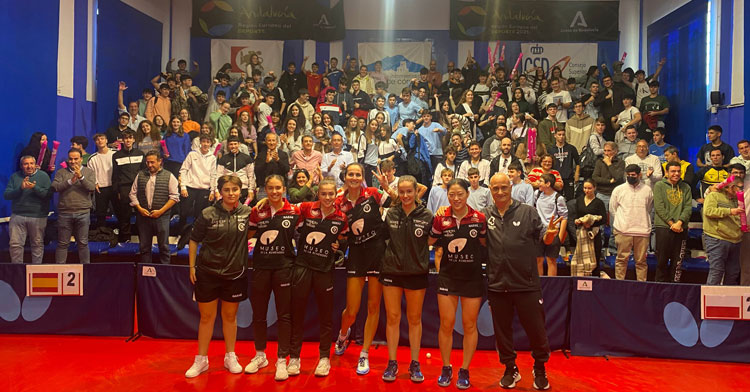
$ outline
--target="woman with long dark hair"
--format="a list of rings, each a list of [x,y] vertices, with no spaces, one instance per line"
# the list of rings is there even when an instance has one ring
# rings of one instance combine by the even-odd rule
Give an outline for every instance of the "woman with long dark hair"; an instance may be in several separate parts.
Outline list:
[[[37,167],[41,170],[45,172],[51,177],[53,177],[55,168],[53,161],[51,169],[50,166],[51,153],[52,147],[52,143],[48,140],[47,135],[41,132],[36,132],[31,135],[29,142],[22,151],[20,157],[27,156],[32,156],[36,160],[38,159],[41,149],[41,145],[42,141],[46,141],[48,145],[47,145],[42,162],[37,162]]]
[[[297,127],[303,131],[310,131],[312,128],[312,124],[308,124],[305,117],[303,112],[299,104],[293,102],[290,106],[287,112],[286,119],[292,118],[296,120]]]
[[[135,135],[136,147],[145,153],[151,150],[160,150],[160,145],[161,135],[159,131],[150,120],[142,120],[138,127],[138,130]]]

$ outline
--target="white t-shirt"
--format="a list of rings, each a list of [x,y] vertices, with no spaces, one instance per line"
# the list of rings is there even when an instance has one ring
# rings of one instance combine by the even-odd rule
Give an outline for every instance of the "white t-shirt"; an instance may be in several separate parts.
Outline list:
[[[566,103],[571,103],[572,101],[569,91],[562,90],[558,93],[552,92],[547,95],[544,103],[544,107],[545,107],[554,102],[558,107],[557,116],[556,114],[557,121],[564,123],[567,122],[568,118],[567,110],[561,106]]]

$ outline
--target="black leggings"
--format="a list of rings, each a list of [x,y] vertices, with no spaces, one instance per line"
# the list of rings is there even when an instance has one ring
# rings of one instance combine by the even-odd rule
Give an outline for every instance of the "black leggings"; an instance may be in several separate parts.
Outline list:
[[[317,304],[320,331],[319,342],[319,352],[320,358],[329,358],[332,341],[332,318],[334,294],[333,289],[333,271],[325,272],[315,271],[303,266],[293,266],[292,271],[292,307],[291,358],[299,358],[301,353],[305,324],[305,316],[307,312],[307,306],[310,293],[314,292]]]
[[[253,318],[252,323],[253,327],[255,347],[257,351],[265,351],[267,340],[267,314],[270,297],[272,290],[275,297],[275,304],[278,317],[278,358],[286,358],[290,352],[291,322],[291,315],[290,311],[291,301],[291,268],[281,268],[283,269],[271,270],[255,269],[253,272],[250,293],[250,300],[253,312]]]
[[[550,357],[550,348],[546,331],[544,309],[541,302],[542,296],[541,291],[517,292],[507,292],[503,293],[488,291],[488,297],[493,321],[496,343],[499,353],[500,362],[507,366],[515,363],[516,353],[513,347],[513,334],[512,325],[514,313],[518,314],[520,322],[528,337],[532,348],[532,356],[537,364],[543,365]]]

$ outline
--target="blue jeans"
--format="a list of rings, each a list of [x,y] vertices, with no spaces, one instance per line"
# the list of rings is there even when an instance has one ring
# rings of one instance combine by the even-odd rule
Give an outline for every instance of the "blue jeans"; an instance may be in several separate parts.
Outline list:
[[[723,280],[723,285],[739,285],[740,269],[739,257],[740,249],[740,243],[736,244],[704,234],[703,238],[704,242],[707,259],[709,263],[709,271],[706,285],[721,285]]]
[[[44,235],[47,223],[47,217],[29,217],[12,214],[9,221],[9,231],[10,239],[9,244],[11,259],[11,263],[23,263],[24,253],[24,246],[28,234],[31,246],[32,264],[41,264],[44,253]]]
[[[90,220],[90,211],[80,213],[60,213],[58,217],[58,241],[55,256],[56,263],[61,264],[65,264],[70,243],[71,233],[75,236],[76,243],[78,248],[79,263],[86,264],[90,262],[90,253],[88,244],[88,240]]]
[[[154,235],[156,235],[159,249],[160,261],[163,264],[170,264],[169,235],[169,229],[170,215],[168,211],[158,218],[145,217],[139,214],[136,219],[140,245],[141,263],[152,263],[152,240]]]

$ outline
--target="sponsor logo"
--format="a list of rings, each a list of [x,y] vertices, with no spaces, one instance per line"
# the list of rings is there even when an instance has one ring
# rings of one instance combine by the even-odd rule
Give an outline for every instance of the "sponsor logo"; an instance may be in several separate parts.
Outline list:
[[[280,287],[287,287],[291,286],[291,283],[284,283],[280,284]]]
[[[439,291],[447,292],[449,291],[448,288],[443,287],[439,287]]]
[[[544,50],[543,46],[537,44],[537,45],[530,48],[531,53],[537,55],[543,54]],[[571,26],[572,28],[572,25]]]
[[[570,28],[576,27],[581,27],[588,28],[588,25],[583,15],[582,11],[579,10],[575,15],[573,20],[570,25]]]
[[[312,232],[307,235],[305,240],[307,244],[312,245],[316,245],[321,243],[325,238],[325,233],[319,232],[315,231],[317,232]]]
[[[359,218],[361,219],[356,220],[351,226],[352,231],[355,235],[359,235],[362,234],[364,227],[364,218]]]
[[[442,221],[442,225],[445,227],[449,227],[451,224],[451,218],[449,217],[444,217]]]
[[[320,215],[320,212],[317,210],[314,209],[310,211],[311,216],[316,217]]]
[[[495,217],[491,216],[487,219],[487,221],[488,227],[491,229],[495,229]]]
[[[234,294],[230,297],[234,298],[238,298],[242,296],[244,294],[240,293],[238,294]]]
[[[463,238],[458,238],[451,241],[450,242],[447,247],[449,252],[453,253],[457,253],[463,250],[467,242],[467,239]]]
[[[539,301],[538,301],[540,305],[543,304],[543,299],[539,299]]]
[[[258,213],[258,217],[261,219],[265,219],[268,215],[268,213],[264,211],[259,211]]]
[[[515,227],[519,227],[521,222],[519,221],[514,221],[512,222]]]
[[[268,230],[261,235],[260,240],[261,244],[265,245],[269,245],[275,241],[278,235],[279,231],[277,230]]]

